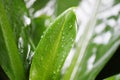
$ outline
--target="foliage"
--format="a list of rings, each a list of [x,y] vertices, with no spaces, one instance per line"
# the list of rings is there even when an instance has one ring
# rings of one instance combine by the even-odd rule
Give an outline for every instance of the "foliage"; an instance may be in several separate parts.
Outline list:
[[[120,9],[118,8],[120,4],[120,0],[113,0],[107,7],[103,0],[92,0],[94,1],[86,0],[70,0],[72,1],[64,0],[24,0],[26,1],[20,0],[0,0],[0,57],[0,66],[4,72],[0,72],[0,79],[13,80],[52,80],[94,80],[99,73],[112,56],[120,44]],[[119,75],[104,79],[106,80],[118,80],[120,79]],[[116,8],[116,15],[111,13],[107,11],[114,11]],[[109,15],[102,16],[106,14]],[[67,62],[69,64],[66,66]]]

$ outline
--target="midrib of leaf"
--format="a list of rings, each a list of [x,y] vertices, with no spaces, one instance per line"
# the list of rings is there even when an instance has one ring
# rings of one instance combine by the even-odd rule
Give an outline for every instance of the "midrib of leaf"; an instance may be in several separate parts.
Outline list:
[[[61,36],[62,36],[62,32],[65,26],[64,26],[66,21],[66,17],[65,19],[64,17],[65,20],[64,20],[62,24],[61,22],[62,26],[61,27],[59,25],[58,29],[59,27],[61,28],[58,35],[58,38],[56,39],[56,43],[55,41],[53,48],[52,46],[52,51],[53,51],[55,52],[51,53],[55,55],[51,57],[50,55],[51,59],[51,62],[53,62],[55,60],[55,56],[58,54],[54,54],[57,52],[59,44],[60,44]],[[42,78],[47,78],[46,77],[48,73],[48,72],[52,72],[52,66],[54,66],[53,63],[52,63],[51,63],[48,70],[48,67],[45,73],[44,72],[44,77]],[[44,80],[46,79],[42,79]]]
[[[8,53],[5,54],[8,54],[10,60],[10,64],[9,64],[11,67],[14,75],[13,76],[9,76],[9,74],[7,74],[11,80],[25,80],[24,68],[23,67],[19,54],[17,50],[17,45],[16,47],[15,41],[13,35],[13,33],[10,27],[10,26],[6,13],[6,11],[5,11],[1,0],[0,1],[0,22],[1,26],[0,27],[3,33],[3,35],[5,42]]]
[[[44,80],[58,80],[60,76],[60,71],[63,64],[72,46],[73,42],[75,39],[76,32],[75,25],[75,19],[76,21],[75,15],[73,11],[73,9],[70,9],[68,10],[64,13],[59,16],[50,26],[46,31],[38,45],[37,50],[36,48],[35,54],[33,58],[31,68],[31,72],[30,79],[35,80],[43,79]],[[64,48],[63,46],[64,44]],[[37,74],[34,74],[35,73]],[[40,76],[37,76],[38,75]]]

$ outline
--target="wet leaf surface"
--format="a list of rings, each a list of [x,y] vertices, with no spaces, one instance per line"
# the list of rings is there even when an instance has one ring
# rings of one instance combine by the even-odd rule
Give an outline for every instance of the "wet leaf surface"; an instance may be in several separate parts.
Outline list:
[[[42,38],[39,43],[35,51],[35,55],[33,57],[32,63],[30,71],[30,79],[33,80],[40,80],[38,79],[45,80],[58,80],[60,76],[60,72],[63,64],[72,46],[75,39],[76,33],[76,27],[75,22],[76,18],[74,13],[72,9],[70,9],[68,10],[59,16],[50,26],[46,31],[42,37],[40,38]]]

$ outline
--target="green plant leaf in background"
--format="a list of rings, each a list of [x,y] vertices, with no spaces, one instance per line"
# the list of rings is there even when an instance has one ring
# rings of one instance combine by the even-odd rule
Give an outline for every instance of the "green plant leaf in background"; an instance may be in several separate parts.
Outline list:
[[[30,71],[30,79],[33,80],[58,80],[60,76],[60,72],[63,64],[72,46],[75,39],[76,33],[76,27],[75,23],[76,19],[75,15],[73,11],[73,9],[69,9],[66,11],[57,18],[50,26],[46,31],[39,43],[36,50],[35,51],[35,56],[34,54],[33,58]]]
[[[70,67],[69,66],[65,74],[63,74],[63,80],[69,80],[67,79],[76,80],[95,80],[96,77],[101,70],[110,58],[111,58],[115,51],[118,47],[120,44],[120,36],[119,32],[120,34],[119,26],[120,24],[119,24],[114,27],[108,26],[106,25],[105,29],[103,29],[101,33],[97,33],[96,29],[98,29],[98,26],[96,25],[94,25],[96,21],[95,21],[97,18],[94,14],[96,14],[96,13],[97,8],[94,13],[94,11],[93,11],[93,15],[90,19],[87,25],[88,26],[85,26],[84,32],[82,36],[80,37],[78,42],[77,45],[76,51],[72,61]],[[100,0],[97,0],[96,6],[100,6],[98,5]],[[105,41],[100,41],[103,40]]]
[[[120,74],[116,74],[118,75],[115,75],[105,79],[103,80],[120,80]]]
[[[71,7],[73,7],[78,6],[81,0],[70,0],[72,1],[66,0],[56,0],[56,11],[55,11],[57,16],[67,9]]]
[[[34,8],[34,12],[36,12],[36,11],[41,9],[41,8],[45,7],[45,5],[51,0],[36,0],[32,6],[30,7]]]
[[[5,12],[6,15],[10,25],[11,30],[12,28],[13,35],[15,38],[15,42],[17,46],[17,48],[19,52],[22,59],[22,61],[26,70],[27,70],[28,66],[28,61],[27,63],[26,57],[28,52],[29,36],[29,30],[30,30],[28,26],[25,22],[26,17],[28,20],[28,12],[26,8],[25,4],[23,0],[16,0],[18,1],[14,0],[1,0],[1,4],[3,5]]]
[[[85,55],[87,55],[85,53],[87,50],[88,45],[90,40],[93,35],[93,30],[95,26],[96,22],[96,15],[99,8],[100,2],[100,0],[97,0],[95,6],[97,7],[93,9],[95,10],[92,11],[93,13],[86,25],[87,26],[83,26],[85,27],[83,35],[80,37],[78,42],[76,46],[77,46],[76,49],[76,51],[70,65],[67,70],[63,76],[62,80],[72,79],[70,78],[74,79],[76,79],[74,78],[75,76],[76,75],[80,73],[81,72],[77,73],[77,71],[80,71],[78,70],[82,68],[80,67],[85,65],[86,64],[81,65],[81,62],[85,60],[83,60],[84,56]],[[83,73],[81,76],[81,79],[83,77]],[[85,79],[85,77],[82,79],[79,80],[81,80]],[[79,59],[79,55],[80,57],[82,59]],[[74,70],[74,69],[76,69],[75,73]],[[74,73],[74,77],[73,78],[73,73]],[[79,62],[80,63],[77,62],[78,60]],[[76,67],[77,64],[77,69]],[[83,70],[85,70],[84,68]],[[88,78],[87,76],[86,78]],[[82,66],[79,66],[80,65]],[[80,78],[77,78],[78,79]]]
[[[41,15],[41,16],[33,19],[34,24],[33,28],[34,27],[32,35],[32,39],[35,45],[36,46],[37,46],[41,38],[41,36],[42,36],[44,31],[45,31],[47,27],[46,22],[46,20],[49,20],[49,16],[45,15]]]
[[[114,5],[119,4],[120,2],[120,0],[114,0]]]
[[[16,42],[14,36],[10,22],[8,18],[8,16],[6,12],[5,7],[2,0],[0,0],[0,37],[1,35],[0,42],[0,46],[1,44],[0,49],[0,65],[3,69],[10,79],[11,80],[26,80],[25,75],[24,67],[23,66],[22,62],[20,58],[20,56],[18,52],[17,46],[15,42]]]

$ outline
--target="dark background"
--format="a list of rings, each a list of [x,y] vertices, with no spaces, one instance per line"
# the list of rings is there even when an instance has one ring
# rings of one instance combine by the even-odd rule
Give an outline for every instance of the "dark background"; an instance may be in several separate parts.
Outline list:
[[[101,80],[105,78],[109,77],[116,74],[120,73],[120,45],[119,47],[113,56],[102,70],[97,77],[96,80]]]

